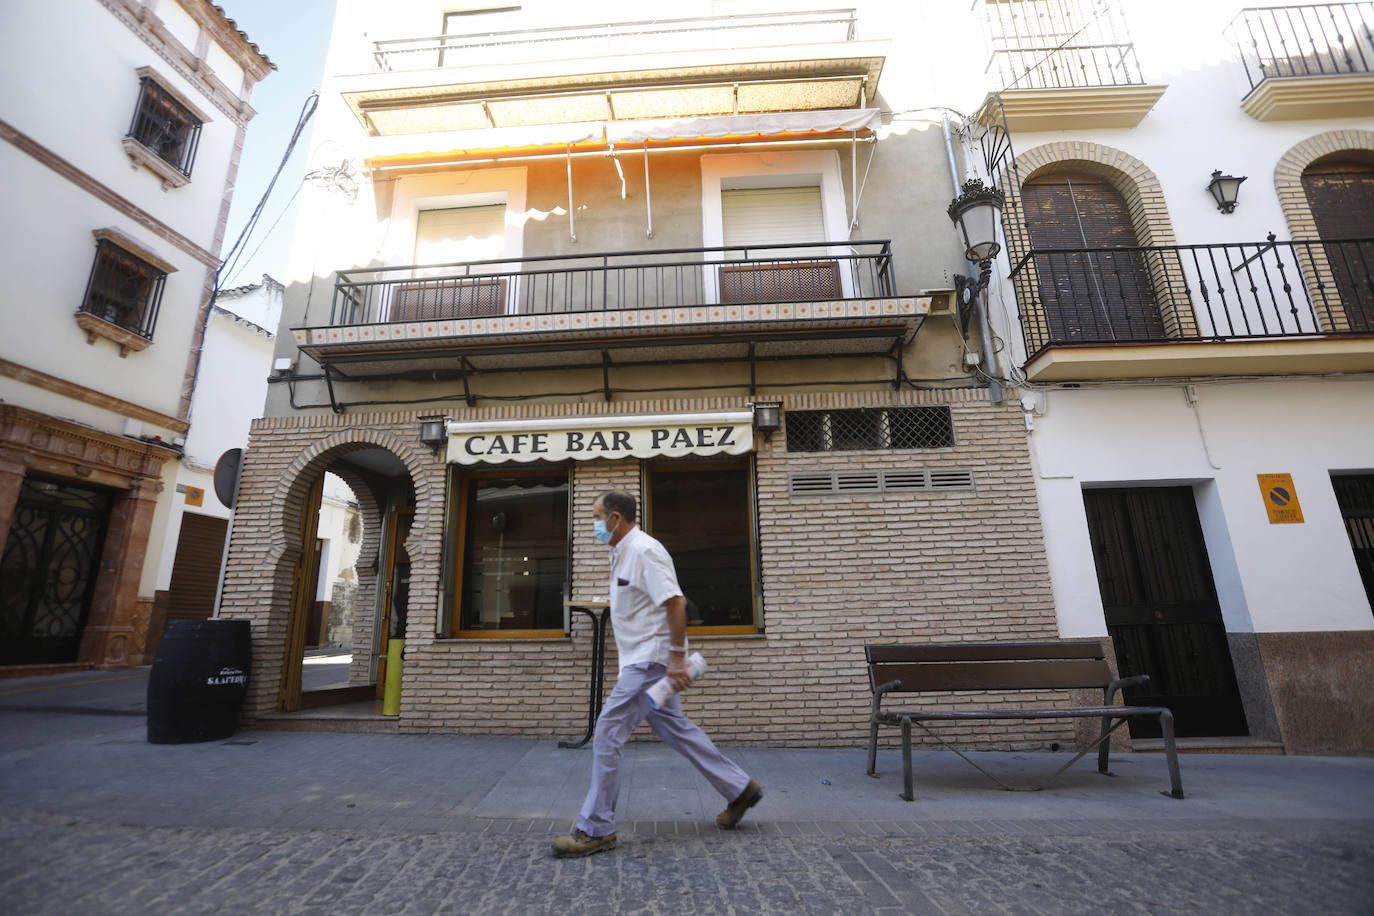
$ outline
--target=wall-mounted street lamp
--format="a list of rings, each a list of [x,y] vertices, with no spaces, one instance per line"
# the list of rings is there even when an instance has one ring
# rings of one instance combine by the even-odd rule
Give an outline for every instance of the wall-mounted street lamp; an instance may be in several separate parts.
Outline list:
[[[753,403],[753,426],[755,430],[763,434],[766,440],[770,440],[772,435],[781,428],[781,410],[782,406],[780,401],[759,401]]]
[[[1236,177],[1222,174],[1220,170],[1214,170],[1207,188],[1217,203],[1219,212],[1228,214],[1233,212],[1237,204],[1239,185],[1247,180],[1246,176]]]
[[[995,187],[984,186],[982,180],[974,178],[965,182],[959,195],[949,205],[947,213],[959,232],[963,242],[967,260],[981,265],[995,257],[1000,251],[1000,246],[996,239],[996,229],[1000,214],[1005,202],[1005,194]]]
[[[420,418],[420,441],[436,452],[447,441],[446,419],[442,417]]]

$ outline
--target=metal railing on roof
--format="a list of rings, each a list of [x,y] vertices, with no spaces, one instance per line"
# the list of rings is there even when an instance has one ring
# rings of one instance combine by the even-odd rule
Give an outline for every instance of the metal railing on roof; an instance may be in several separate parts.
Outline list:
[[[891,297],[896,294],[890,241],[876,240],[626,251],[338,271],[329,327],[388,322],[626,310]]]
[[[1252,90],[1269,78],[1326,76],[1374,72],[1374,0],[1353,2],[1243,9],[1227,28],[1227,36],[1237,46]]]
[[[658,20],[430,36],[374,41],[374,65],[378,71],[409,70],[496,62],[509,59],[509,51],[516,46],[540,45],[540,56],[547,59],[703,48],[736,48],[749,39],[768,45],[823,41],[853,41],[857,32],[854,8],[799,12],[750,14]]]
[[[1071,88],[1142,84],[1144,80],[1126,24],[1115,0],[1024,0],[1012,3],[994,0],[975,0],[974,7],[984,7],[990,56],[986,69],[1001,90]]]
[[[1132,344],[1167,341],[1261,339],[1374,333],[1374,239],[1276,241],[1272,234],[1263,242],[1196,245],[1034,249],[1017,262],[1010,276],[1016,287],[1028,356],[1056,344]]]

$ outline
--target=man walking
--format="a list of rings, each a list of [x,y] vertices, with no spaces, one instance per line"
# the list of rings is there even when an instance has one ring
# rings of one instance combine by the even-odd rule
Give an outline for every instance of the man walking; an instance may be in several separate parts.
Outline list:
[[[602,710],[595,729],[591,786],[571,834],[554,839],[553,848],[559,856],[584,856],[616,847],[614,812],[619,793],[623,747],[634,729],[646,718],[658,738],[687,758],[730,804],[715,818],[719,827],[731,829],[762,796],[762,788],[716,748],[707,735],[683,714],[677,694],[655,709],[645,691],[665,675],[678,691],[692,684],[686,663],[686,600],[679,585],[672,560],[661,543],[637,526],[635,497],[622,491],[607,491],[593,503],[594,533],[598,540],[611,546],[610,610],[620,665],[619,677]]]

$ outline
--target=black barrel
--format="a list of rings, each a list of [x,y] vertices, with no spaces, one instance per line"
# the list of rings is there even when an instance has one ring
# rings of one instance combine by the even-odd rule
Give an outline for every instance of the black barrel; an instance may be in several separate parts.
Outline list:
[[[166,628],[150,672],[147,699],[147,740],[152,743],[165,744],[199,742],[227,738],[235,732],[247,688],[251,661],[250,623],[245,620],[207,619],[203,620],[173,620]]]

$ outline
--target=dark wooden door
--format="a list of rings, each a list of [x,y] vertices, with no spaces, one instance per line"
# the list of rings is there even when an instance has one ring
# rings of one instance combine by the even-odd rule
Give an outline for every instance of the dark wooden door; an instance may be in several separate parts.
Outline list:
[[[1367,241],[1374,238],[1374,166],[1348,160],[1335,160],[1311,165],[1304,171],[1302,181],[1317,227],[1319,237],[1327,243],[1322,246],[1334,278],[1342,309],[1351,330],[1374,331],[1374,242]],[[1325,312],[1335,303],[1322,303],[1320,294],[1316,294],[1318,308]],[[1358,239],[1365,241],[1327,241]]]
[[[167,620],[186,619],[207,619],[213,613],[228,523],[226,519],[191,513],[183,513],[168,591]]]
[[[22,483],[0,567],[0,664],[49,664],[76,661],[98,573],[98,566],[111,506],[111,495],[103,490],[26,477]]]
[[[1367,597],[1374,612],[1374,474],[1332,476],[1333,488],[1349,538],[1356,563]]]
[[[1084,498],[1099,586],[1121,676],[1150,675],[1148,686],[1125,691],[1130,705],[1164,705],[1174,712],[1179,737],[1248,734],[1192,490],[1188,487],[1153,488],[1084,490]],[[1158,723],[1133,720],[1129,728],[1134,737],[1158,737]]]
[[[1052,342],[1157,340],[1165,336],[1143,251],[1130,250],[1139,245],[1126,203],[1119,193],[1104,180],[1086,175],[1057,174],[1031,180],[1022,187],[1022,198],[1033,249],[1077,249],[1072,252],[1038,255],[1034,261],[1039,295]],[[1123,248],[1119,251],[1084,251],[1101,248]]]

